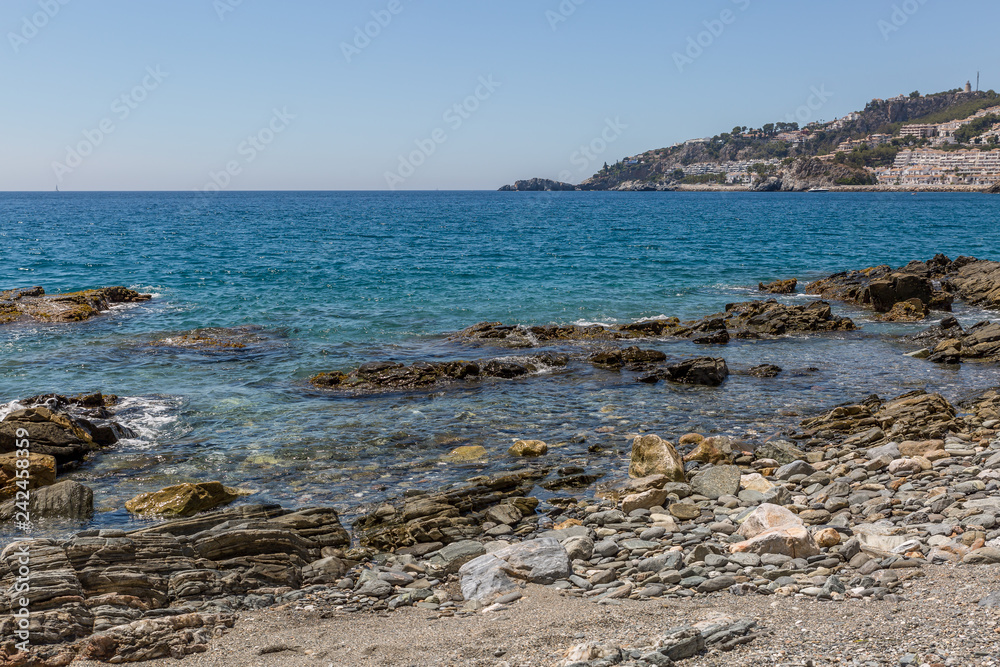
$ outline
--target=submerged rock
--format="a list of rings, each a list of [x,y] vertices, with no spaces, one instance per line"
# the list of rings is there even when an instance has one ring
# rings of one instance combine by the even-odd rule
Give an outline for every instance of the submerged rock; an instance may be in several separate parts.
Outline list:
[[[141,494],[126,502],[126,507],[131,513],[173,516],[190,516],[231,502],[241,495],[239,491],[225,486],[219,482],[205,482],[203,483],[185,483],[164,488],[158,491]]]
[[[153,341],[150,345],[157,348],[177,348],[186,350],[207,351],[230,350],[242,350],[265,340],[261,333],[264,329],[259,326],[247,325],[233,328],[205,328],[164,336]]]
[[[109,310],[112,305],[148,301],[153,297],[121,286],[116,286],[54,295],[46,295],[42,287],[9,290],[0,292],[0,325],[28,321],[53,322],[72,322],[86,320]]]
[[[568,356],[558,354],[541,354],[526,357],[493,359],[484,361],[417,362],[408,366],[395,362],[369,362],[348,373],[338,371],[318,374],[310,379],[311,384],[319,388],[368,392],[407,390],[440,386],[461,381],[471,382],[485,378],[511,379],[526,376],[547,368],[567,366]]]
[[[548,451],[548,445],[544,442],[540,440],[518,440],[509,448],[508,453],[513,456],[528,457],[535,457],[545,455]]]

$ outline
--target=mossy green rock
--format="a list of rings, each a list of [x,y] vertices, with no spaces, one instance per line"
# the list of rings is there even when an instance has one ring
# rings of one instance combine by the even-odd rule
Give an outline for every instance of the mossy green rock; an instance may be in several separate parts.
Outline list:
[[[158,491],[141,494],[126,502],[126,508],[133,513],[185,517],[232,502],[242,494],[239,490],[227,487],[219,482],[207,482],[203,483],[185,483],[167,487]]]

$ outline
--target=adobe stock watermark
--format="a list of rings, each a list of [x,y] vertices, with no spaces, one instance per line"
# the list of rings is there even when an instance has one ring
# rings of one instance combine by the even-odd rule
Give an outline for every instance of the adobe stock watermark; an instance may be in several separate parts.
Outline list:
[[[882,19],[878,20],[876,24],[886,42],[888,42],[891,34],[900,30],[909,20],[912,16],[916,14],[923,5],[926,4],[927,0],[905,0],[904,2],[892,5],[892,12],[888,20]]]
[[[584,4],[587,0],[562,0],[555,10],[550,9],[545,12],[545,16],[553,32],[558,29],[559,24],[566,22],[576,11],[578,7]]]
[[[255,133],[249,135],[236,147],[236,153],[238,157],[230,160],[218,172],[209,170],[209,179],[202,188],[195,189],[198,193],[213,193],[218,192],[229,187],[233,178],[241,174],[244,168],[254,162],[268,147],[277,137],[287,129],[296,116],[288,112],[287,107],[281,109],[273,108],[271,119]]]
[[[20,48],[36,37],[39,33],[59,12],[71,0],[38,0],[39,11],[27,16],[22,17],[20,30],[16,32],[8,32],[8,39],[15,53],[19,53]]]
[[[83,130],[83,138],[75,144],[66,146],[66,154],[63,161],[53,161],[52,168],[58,182],[62,182],[66,176],[70,174],[84,162],[117,128],[116,122],[123,122],[148,98],[150,93],[158,88],[169,75],[158,66],[146,68],[146,74],[139,84],[114,99],[110,106],[111,116],[106,116],[97,123],[96,127]]]
[[[12,554],[8,554],[5,548],[4,555],[10,566],[11,572],[17,575],[13,585],[10,590],[10,605],[14,624],[13,637],[21,641],[15,643],[15,647],[20,653],[29,651],[30,603],[30,542],[23,541],[12,544],[8,549],[17,548]],[[30,448],[29,433],[24,427],[15,430],[15,480],[16,492],[14,500],[14,528],[29,535],[33,528],[30,512]]]
[[[390,25],[394,17],[400,14],[405,8],[402,0],[389,0],[384,9],[370,11],[373,20],[367,22],[362,26],[355,26],[353,39],[350,43],[342,41],[339,46],[346,60],[349,64],[354,57],[360,54],[371,45],[372,41],[382,34],[382,31]]]
[[[826,89],[825,84],[821,84],[818,88],[815,86],[810,86],[810,94],[803,105],[796,108],[793,112],[786,114],[784,120],[789,123],[794,122],[798,122],[800,127],[816,119],[816,114],[834,94]]]
[[[224,21],[227,14],[234,12],[238,7],[242,5],[244,0],[213,0],[213,7],[215,10],[220,21]]]
[[[414,140],[416,149],[405,155],[399,155],[399,164],[395,171],[385,171],[384,177],[390,190],[394,190],[415,173],[417,169],[425,163],[429,157],[435,153],[438,147],[448,141],[449,135],[445,128],[439,127],[432,130],[426,138]],[[502,84],[494,80],[493,74],[478,77],[479,84],[469,96],[447,108],[442,115],[442,119],[453,132],[458,130],[480,107],[482,103],[489,99]]]
[[[605,119],[605,125],[600,134],[588,143],[579,147],[570,157],[570,163],[576,167],[576,174],[591,174],[596,170],[591,167],[608,149],[610,145],[617,141],[629,126],[621,122],[620,117]],[[562,170],[557,179],[562,182],[569,182],[573,175],[572,170]]]
[[[675,51],[672,56],[675,65],[680,73],[704,54],[705,50],[711,47],[724,32],[726,27],[736,22],[738,14],[731,9],[723,9],[717,18],[703,21],[705,29],[687,38],[687,45],[683,52]],[[746,11],[751,4],[751,0],[730,0],[741,11]]]

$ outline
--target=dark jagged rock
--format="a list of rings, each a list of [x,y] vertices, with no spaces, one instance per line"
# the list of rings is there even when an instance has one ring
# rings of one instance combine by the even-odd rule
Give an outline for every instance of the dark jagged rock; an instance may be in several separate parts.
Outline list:
[[[748,369],[747,374],[753,377],[762,378],[773,378],[782,372],[782,368],[776,365],[770,364],[763,364],[752,367]]]
[[[794,293],[797,286],[797,279],[791,278],[792,279],[778,280],[766,284],[762,282],[758,284],[759,291],[768,293],[781,294],[789,294]]]
[[[13,614],[20,608],[13,587],[25,549],[30,554],[31,586],[28,596],[31,615],[29,655],[20,655],[21,662],[6,663],[13,646],[0,646],[0,664],[67,664],[74,656],[112,662],[131,662],[167,656],[179,657],[204,650],[215,630],[233,626],[235,610],[258,599],[271,599],[320,580],[337,563],[326,549],[350,545],[347,535],[332,508],[313,508],[292,512],[278,507],[257,505],[240,507],[133,531],[109,530],[86,530],[66,540],[43,539],[9,544],[0,555],[0,632],[5,639],[13,637],[17,622]]]
[[[915,300],[926,309],[951,310],[951,295],[935,288],[931,273],[926,264],[911,265],[895,270],[886,265],[855,271],[843,272],[806,285],[806,293],[818,294],[824,298],[843,300],[870,307],[878,313],[890,313],[898,303]],[[913,310],[899,313],[905,317],[913,316]]]
[[[665,354],[657,350],[645,350],[635,346],[631,346],[624,349],[598,352],[588,356],[588,361],[596,366],[617,370],[624,368],[637,369],[656,363],[663,362],[667,358]]]
[[[757,300],[726,305],[725,313],[713,314],[699,320],[682,323],[678,318],[643,320],[631,323],[608,326],[558,325],[534,326],[507,325],[497,322],[481,322],[453,335],[454,339],[513,347],[532,347],[556,341],[611,341],[655,337],[684,337],[701,344],[723,344],[731,338],[752,338],[761,335],[779,335],[794,332],[848,331],[856,328],[851,319],[833,315],[828,302],[818,301],[805,305],[786,305],[773,300]]]
[[[850,331],[857,329],[854,323],[850,318],[833,315],[830,305],[823,301],[817,301],[804,305],[786,305],[773,300],[753,301],[726,305],[725,319],[727,327],[736,338],[752,338],[762,334],[767,335],[781,335],[794,332]]]
[[[418,389],[444,385],[461,381],[473,381],[485,378],[511,379],[532,374],[547,367],[562,367],[568,363],[568,356],[559,354],[546,353],[527,357],[493,359],[482,361],[416,362],[408,366],[395,362],[369,362],[348,373],[338,372],[321,373],[311,378],[310,382],[318,388],[370,392]]]
[[[535,498],[526,497],[537,481],[545,477],[548,469],[530,468],[494,476],[473,478],[466,484],[434,494],[412,496],[403,500],[402,506],[386,503],[358,519],[352,526],[362,546],[391,551],[421,543],[438,542],[446,544],[480,535],[484,509],[503,503],[513,504],[525,516],[530,515],[539,502]]]
[[[0,292],[0,325],[23,321],[64,322],[84,321],[109,310],[112,305],[123,303],[133,303],[146,301],[152,298],[150,294],[142,294],[124,287],[116,286],[47,296],[42,287],[9,290]]]
[[[1000,323],[984,321],[978,323],[964,330],[955,318],[950,316],[942,320],[939,324],[907,339],[928,346],[923,353],[930,362],[955,364],[967,361],[1000,362]]]
[[[969,257],[959,257],[954,261],[944,267],[943,288],[952,292],[968,303],[992,309],[1000,309],[1000,262],[984,260],[979,260]]]
[[[9,413],[0,424],[0,453],[13,452],[16,447],[18,429],[27,431],[31,449],[34,453],[53,456],[61,469],[79,462],[92,452],[116,442],[120,439],[136,437],[134,432],[111,419],[114,415],[108,408],[117,402],[117,397],[98,394],[70,397],[51,394],[24,399],[21,403],[29,407]]]
[[[670,365],[649,375],[638,378],[640,382],[653,383],[662,380],[683,384],[691,384],[713,386],[721,385],[729,375],[728,367],[724,359],[709,357],[698,357]]]

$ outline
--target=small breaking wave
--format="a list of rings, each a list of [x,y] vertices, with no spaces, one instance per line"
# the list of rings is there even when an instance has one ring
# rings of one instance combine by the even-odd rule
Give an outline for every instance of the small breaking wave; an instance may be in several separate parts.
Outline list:
[[[164,435],[177,428],[180,421],[178,411],[182,401],[179,397],[157,396],[140,396],[136,397],[122,397],[114,408],[114,420],[136,433],[137,437],[120,441],[143,449],[152,447]]]

